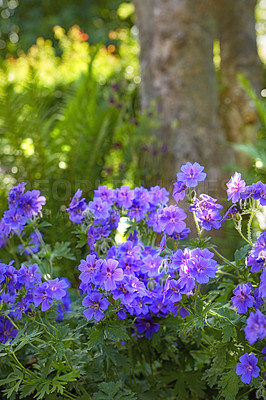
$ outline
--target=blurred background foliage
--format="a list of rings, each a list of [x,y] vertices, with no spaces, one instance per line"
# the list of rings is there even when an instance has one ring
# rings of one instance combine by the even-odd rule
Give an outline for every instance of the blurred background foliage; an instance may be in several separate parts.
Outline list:
[[[77,187],[83,189],[85,196],[91,196],[94,188],[101,184],[117,187],[123,184],[138,185],[148,182],[156,185],[156,174],[162,167],[161,159],[168,150],[148,133],[158,127],[156,104],[145,114],[141,114],[139,102],[139,87],[140,81],[138,32],[134,24],[134,8],[131,2],[118,0],[63,0],[59,1],[23,0],[0,0],[0,213],[7,207],[6,195],[10,187],[21,181],[28,182],[27,188],[39,189],[47,198],[46,219],[58,217],[58,223],[52,232],[54,242],[58,237],[59,231],[68,234],[72,227],[66,214],[60,212],[66,208]],[[241,148],[253,157],[254,172],[265,180],[266,168],[265,125],[266,113],[263,99],[256,99],[262,122],[259,136],[263,143],[253,149]],[[266,0],[259,0],[256,13],[259,54],[266,63]],[[214,63],[219,74],[219,46],[214,45]],[[261,95],[266,98],[266,91]],[[243,82],[248,90],[248,84]]]

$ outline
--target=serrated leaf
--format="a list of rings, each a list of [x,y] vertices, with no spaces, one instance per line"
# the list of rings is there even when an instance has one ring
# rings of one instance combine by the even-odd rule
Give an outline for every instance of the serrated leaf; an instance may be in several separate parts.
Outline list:
[[[188,395],[185,384],[184,377],[180,375],[180,376],[177,377],[176,383],[174,389],[174,393],[176,396],[176,400],[182,400],[187,399]]]
[[[218,384],[219,387],[222,388],[222,396],[224,396],[225,400],[235,400],[235,398],[238,392],[239,388],[239,378],[236,374],[236,370],[234,369],[235,370],[231,370],[228,372],[224,373]]]
[[[248,244],[244,246],[239,249],[238,248],[235,252],[235,260],[237,261],[245,259],[245,258],[250,250],[251,248],[252,247]]]
[[[95,346],[99,345],[99,344],[103,343],[104,336],[104,332],[102,327],[98,328],[94,328],[91,332],[88,339],[88,348],[91,349]]]
[[[235,327],[231,324],[228,323],[222,327],[222,341],[223,343],[228,342],[233,338],[236,336],[236,331]]]
[[[71,251],[70,246],[70,242],[56,242],[54,248],[51,255],[56,258],[66,258],[71,260],[75,260],[76,258],[72,252]]]

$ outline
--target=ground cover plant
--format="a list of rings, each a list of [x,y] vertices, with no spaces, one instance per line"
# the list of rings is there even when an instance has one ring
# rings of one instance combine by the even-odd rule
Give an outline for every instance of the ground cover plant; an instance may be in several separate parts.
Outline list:
[[[99,186],[90,202],[83,198],[80,188],[74,195],[66,211],[73,225],[73,233],[68,242],[45,243],[50,226],[42,217],[46,199],[38,190],[27,190],[26,183],[20,183],[9,191],[8,206],[0,222],[1,246],[9,256],[9,262],[0,264],[1,304],[0,339],[0,382],[3,398],[70,399],[175,399],[266,399],[265,353],[266,321],[265,309],[266,283],[265,265],[266,233],[252,233],[252,223],[257,212],[266,205],[266,185],[260,182],[247,185],[239,173],[235,173],[227,184],[228,206],[226,210],[216,199],[199,192],[198,187],[206,178],[205,168],[196,163],[187,162],[178,173],[173,190],[173,202],[169,203],[170,196],[166,189],[155,186],[149,189],[138,187],[132,189],[124,185],[116,189]],[[227,260],[208,235],[214,230],[220,229],[227,219],[232,219],[235,227],[246,244],[236,251],[232,260]],[[186,221],[187,215],[181,205],[187,203],[196,227],[197,235],[193,238]],[[65,259],[72,263],[72,275],[64,267]],[[243,220],[247,220],[247,227],[243,229]]]

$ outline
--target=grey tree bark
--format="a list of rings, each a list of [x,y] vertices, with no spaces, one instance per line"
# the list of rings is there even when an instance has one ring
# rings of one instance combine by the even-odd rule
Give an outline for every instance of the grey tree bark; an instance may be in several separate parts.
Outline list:
[[[134,0],[141,50],[140,58],[142,75],[141,92],[142,107],[147,108],[156,100],[162,127],[156,132],[159,145],[167,149],[161,171],[157,171],[156,180],[160,179],[164,183],[170,182],[175,178],[175,174],[180,165],[188,160],[192,162],[197,161],[207,168],[209,177],[208,193],[214,196],[222,187],[221,167],[224,163],[234,159],[234,153],[224,145],[228,137],[231,140],[242,138],[246,121],[251,125],[257,121],[257,115],[249,100],[243,95],[236,78],[236,74],[239,70],[249,78],[256,78],[256,86],[260,87],[261,75],[257,72],[260,68],[257,55],[254,19],[253,14],[254,0]],[[220,37],[222,58],[221,69],[223,83],[226,89],[223,93],[221,105],[217,79],[213,63],[213,40]],[[238,119],[236,132],[235,113]]]

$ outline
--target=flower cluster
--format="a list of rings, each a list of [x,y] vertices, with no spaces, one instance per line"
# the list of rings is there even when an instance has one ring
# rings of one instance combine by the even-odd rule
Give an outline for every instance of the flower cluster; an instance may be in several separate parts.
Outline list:
[[[263,311],[263,301],[266,297],[266,271],[265,267],[266,245],[266,232],[262,232],[252,247],[252,248],[245,260],[246,268],[250,267],[250,272],[256,275],[252,284],[249,282],[245,284],[239,285],[233,291],[234,296],[231,298],[233,306],[239,314],[247,314],[248,310],[251,310],[249,315],[246,321],[246,325],[244,329],[246,339],[252,346],[258,339],[261,340],[266,337],[266,317]],[[248,199],[252,200],[251,208],[253,215],[258,207],[257,200],[260,206],[266,205],[266,185],[261,182],[254,183],[251,185],[246,185],[245,181],[241,179],[241,174],[236,172],[227,184],[227,189],[228,199],[235,203],[244,201]],[[241,375],[241,381],[248,384],[251,382],[251,378],[259,375],[260,368],[256,366],[258,359],[252,354],[246,353],[240,357],[240,361],[237,365],[236,374]],[[252,244],[250,234],[247,242]],[[261,272],[258,283],[257,274]],[[236,204],[233,204],[232,208],[236,208]]]
[[[4,247],[10,236],[11,232],[17,234],[21,233],[28,220],[36,216],[41,212],[43,206],[46,202],[45,196],[40,196],[40,191],[36,190],[26,191],[25,190],[26,183],[23,182],[12,188],[9,192],[8,200],[9,208],[4,214],[0,222],[0,247]]]
[[[32,306],[38,307],[41,304],[41,310],[45,311],[49,309],[54,301],[60,300],[63,305],[63,310],[61,305],[58,317],[62,319],[62,310],[67,311],[69,310],[70,301],[68,292],[65,289],[69,286],[69,282],[63,277],[60,281],[58,278],[42,282],[42,277],[39,271],[39,267],[36,263],[28,266],[23,265],[17,270],[13,265],[13,261],[8,264],[0,263],[0,300],[8,309],[10,317],[19,320],[23,317],[23,313],[28,313],[32,311]]]
[[[138,317],[138,321],[144,320],[150,323],[147,335],[150,335],[153,324],[152,317],[165,317],[170,313],[176,316],[179,310],[184,317],[188,312],[181,306],[182,295],[189,296],[194,295],[197,284],[207,283],[210,278],[214,278],[217,270],[217,263],[213,258],[214,254],[206,249],[202,250],[198,248],[192,250],[188,249],[172,252],[171,257],[163,257],[155,249],[146,246],[135,237],[119,245],[111,247],[106,259],[100,259],[97,254],[88,255],[79,265],[81,283],[80,288],[86,295],[82,304],[87,308],[84,314],[88,320],[93,318],[97,321],[105,316],[103,311],[109,307],[116,313],[118,318],[124,319],[128,314]]]

